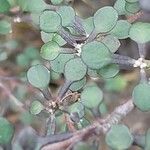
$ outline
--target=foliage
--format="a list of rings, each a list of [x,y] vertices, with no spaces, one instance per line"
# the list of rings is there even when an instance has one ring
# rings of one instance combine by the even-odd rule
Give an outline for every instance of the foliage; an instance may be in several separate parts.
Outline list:
[[[26,78],[32,86],[38,89],[38,96],[31,92],[35,96],[30,103],[30,113],[22,106],[23,112],[21,119],[24,124],[31,124],[35,114],[40,118],[42,123],[45,122],[45,136],[39,136],[35,132],[34,143],[37,150],[46,145],[59,142],[64,139],[67,140],[74,135],[78,137],[79,134],[85,133],[75,143],[71,144],[71,149],[76,150],[95,149],[99,147],[96,140],[88,144],[84,141],[86,130],[95,132],[86,135],[94,134],[98,137],[102,128],[106,135],[105,138],[106,144],[112,149],[118,150],[129,149],[135,142],[134,136],[128,127],[122,124],[118,124],[122,117],[126,116],[127,112],[119,113],[125,109],[118,109],[118,111],[113,113],[114,117],[109,126],[102,126],[108,122],[99,118],[108,112],[105,91],[119,92],[123,91],[127,85],[127,81],[119,74],[122,66],[140,69],[140,82],[133,88],[132,97],[133,104],[141,111],[150,111],[150,85],[146,76],[146,70],[150,68],[150,62],[145,55],[145,46],[150,40],[150,23],[133,20],[133,22],[128,19],[141,11],[138,0],[116,0],[113,6],[105,6],[99,9],[90,17],[85,19],[78,15],[74,8],[69,5],[65,0],[52,0],[47,2],[43,0],[18,0],[14,1],[8,0],[0,0],[0,14],[9,16],[0,20],[0,36],[8,36],[13,30],[11,22],[15,20],[11,15],[13,7],[18,6],[22,14],[30,15],[30,19],[36,28],[40,33],[41,39],[43,42],[39,53],[37,48],[32,46],[26,47],[23,52],[18,54],[16,58],[16,64],[23,68],[27,69]],[[14,129],[11,123],[3,117],[0,117],[0,144],[5,149],[7,144],[10,144],[14,133]],[[128,56],[124,56],[118,53],[122,39],[131,39],[137,43],[139,56],[137,60]],[[144,136],[145,140],[144,146],[145,150],[150,150],[150,133],[149,129]],[[4,46],[0,47],[0,61],[7,59],[7,54],[3,52],[3,48],[10,47],[8,43]],[[15,137],[16,144],[19,141],[19,146],[23,148],[25,146]],[[20,88],[20,96],[25,95],[24,89]],[[53,84],[57,83],[59,88],[55,91]],[[22,105],[17,103],[15,97],[13,99],[17,105]],[[92,120],[96,120],[98,123],[94,124]],[[94,131],[97,125],[101,127]],[[101,81],[96,83],[95,79]],[[56,133],[64,133],[59,135]],[[76,130],[80,130],[78,133]]]

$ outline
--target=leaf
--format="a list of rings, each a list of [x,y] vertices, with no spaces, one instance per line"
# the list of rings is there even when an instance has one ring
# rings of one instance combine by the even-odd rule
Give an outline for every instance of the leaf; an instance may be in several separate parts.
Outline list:
[[[150,85],[147,83],[141,83],[136,86],[135,87],[132,94],[134,104],[142,111],[149,111],[150,109],[150,99],[149,101],[150,93]]]
[[[108,35],[104,37],[105,38],[100,41],[105,44],[109,49],[112,53],[115,53],[119,48],[121,44],[117,37],[116,37],[112,35]]]
[[[131,146],[133,142],[133,138],[132,135],[129,130],[128,127],[127,127],[124,125],[119,124],[121,125],[113,125],[109,131],[108,131],[106,135],[105,140],[108,146],[110,146],[110,148],[118,150],[123,150],[127,149]]]
[[[144,150],[149,150],[150,148],[150,130],[149,128],[146,134],[145,146]]]
[[[126,1],[124,0],[116,0],[116,3],[115,1],[114,7],[117,11],[119,15],[123,15],[126,14],[125,5]]]
[[[47,60],[53,60],[58,56],[60,52],[60,48],[58,44],[55,42],[51,41],[47,43],[45,43],[41,48],[41,52],[40,50],[41,57]]]
[[[99,106],[99,111],[101,115],[103,115],[107,114],[108,110],[106,105],[103,101]]]
[[[100,42],[95,41],[93,42],[88,43],[82,47],[81,56],[82,59],[87,66],[92,69],[99,69],[104,66],[108,64],[111,60],[111,52],[110,54],[109,50],[104,44]]]
[[[54,5],[59,5],[64,1],[62,0],[51,0],[51,3]]]
[[[0,36],[1,34],[4,35],[10,33],[12,29],[11,26],[11,25],[8,21],[2,20],[0,22]]]
[[[24,54],[27,58],[28,56],[28,59],[33,60],[33,59],[37,59],[39,56],[39,52],[37,48],[33,47],[28,47],[24,49]]]
[[[30,59],[24,54],[20,54],[18,55],[17,56],[16,61],[19,66],[24,67],[28,67],[30,63]]]
[[[130,13],[137,13],[140,9],[139,3],[138,2],[132,3],[130,3],[126,2],[125,7],[126,11]]]
[[[78,122],[81,121],[79,120],[83,118],[85,113],[84,110],[84,105],[82,103],[78,102],[74,103],[73,105],[69,106],[69,109],[68,110],[70,114],[70,116],[76,123],[77,121],[78,119]]]
[[[83,87],[86,83],[86,77],[84,77],[84,78],[78,81],[72,83],[70,87],[70,90],[73,91],[77,91],[81,89],[82,87],[83,89]]]
[[[112,64],[108,65],[102,68],[98,71],[98,74],[102,76],[104,78],[111,78],[117,75],[119,71],[119,66],[115,64]]]
[[[43,31],[41,31],[41,38],[44,43],[46,43],[52,40],[52,39],[54,35],[53,33],[47,33]]]
[[[48,33],[41,31],[41,38],[44,43],[46,43],[52,41],[53,41],[59,44],[59,46],[62,46],[66,44],[67,43],[59,34],[55,33]]]
[[[44,108],[44,106],[40,103],[42,102],[37,101],[33,101],[31,104],[30,110],[31,114],[36,115],[40,113]]]
[[[136,22],[138,23],[134,23],[131,27],[129,33],[130,38],[138,43],[145,43],[150,41],[150,35],[149,37],[150,33],[150,23]]]
[[[8,1],[6,0],[0,0],[0,13],[5,13],[9,11],[10,7],[10,5]]]
[[[42,11],[47,8],[48,5],[42,0],[25,0],[27,1],[21,0],[17,0],[17,2],[23,11],[33,12],[34,13],[38,13]]]
[[[127,85],[127,81],[121,76],[116,76],[116,77],[108,79],[105,81],[105,89],[109,91],[118,92],[123,91]]]
[[[126,0],[126,2],[133,3],[140,1],[138,0]]]
[[[81,101],[83,105],[89,108],[93,108],[96,107],[102,102],[103,98],[103,93],[100,88],[95,85],[89,85],[85,87],[81,94]]]
[[[97,32],[98,33],[108,32],[108,31],[112,30],[112,28],[116,25],[118,18],[118,14],[116,10],[113,7],[109,6],[105,6],[107,7],[100,8],[94,15],[94,21],[95,29]]]
[[[94,146],[91,146],[87,143],[83,142],[79,142],[75,144],[73,148],[73,150],[94,150],[93,147]]]
[[[51,32],[57,32],[59,28],[61,25],[61,18],[56,12],[52,11],[44,11],[40,16],[40,27],[42,31],[50,33]]]
[[[50,62],[52,70],[58,73],[63,73],[64,71],[64,67],[67,61],[68,61],[73,58],[74,58],[74,54],[59,54],[59,56],[57,58]]]
[[[27,78],[30,83],[31,84],[35,87],[39,88],[43,88],[47,87],[50,81],[50,72],[45,66],[41,65],[34,65],[36,66],[32,66],[28,71],[27,74]]]
[[[86,75],[87,69],[86,65],[84,64],[80,58],[75,58],[70,60],[66,63],[65,67],[64,72],[65,77],[67,81],[77,81],[82,79]]]
[[[13,126],[9,121],[2,117],[0,117],[0,143],[1,145],[5,145],[10,143],[12,138],[14,134],[14,127]]]
[[[62,21],[62,26],[66,27],[70,25],[71,23],[75,18],[75,13],[73,8],[69,6],[61,6],[57,12],[61,17]]]
[[[89,18],[83,20],[83,25],[87,35],[89,35],[94,29],[93,17],[89,17]]]
[[[119,20],[116,25],[110,32],[113,36],[115,36],[119,39],[125,39],[129,37],[129,33],[131,26],[131,24],[125,20]]]
[[[88,68],[88,72],[87,73],[90,77],[95,78],[99,77],[98,76],[97,70],[92,69]]]

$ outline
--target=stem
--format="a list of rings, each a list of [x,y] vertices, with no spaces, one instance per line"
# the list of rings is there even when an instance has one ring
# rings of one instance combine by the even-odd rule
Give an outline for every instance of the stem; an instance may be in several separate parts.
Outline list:
[[[40,90],[45,98],[47,100],[51,100],[52,99],[52,95],[48,87],[44,89],[40,89]]]
[[[63,98],[66,93],[69,89],[70,85],[71,87],[72,81],[66,81],[62,87],[61,88],[58,94],[58,96],[61,100]]]
[[[145,46],[147,45],[138,43],[138,47],[139,55],[141,58],[145,58],[146,52],[146,47]]]

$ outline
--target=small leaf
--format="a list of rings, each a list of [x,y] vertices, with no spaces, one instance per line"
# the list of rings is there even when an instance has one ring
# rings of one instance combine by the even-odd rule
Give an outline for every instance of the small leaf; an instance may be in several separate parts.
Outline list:
[[[145,146],[144,150],[149,150],[150,148],[150,130],[149,128],[146,134],[146,137]]]
[[[42,102],[37,101],[33,101],[31,104],[30,110],[31,114],[36,115],[40,113],[44,108],[44,106],[40,103]]]
[[[124,150],[130,148],[130,146],[131,146],[133,142],[133,138],[132,135],[129,130],[128,127],[127,127],[124,125],[113,125],[109,131],[107,133],[105,138],[106,142],[110,148],[118,150]]]
[[[57,32],[61,24],[61,18],[56,12],[52,11],[44,11],[40,16],[40,27],[42,31],[50,33],[51,32]]]
[[[112,29],[115,25],[118,19],[118,14],[116,10],[113,7],[109,6],[105,6],[107,7],[100,8],[94,15],[94,21],[95,29],[97,32],[98,33],[108,32],[108,31],[112,30]]]
[[[105,38],[100,41],[105,44],[113,54],[114,53],[117,51],[121,44],[117,37],[116,37],[112,35],[108,35],[104,37]]]
[[[133,3],[140,1],[138,0],[126,0],[126,2]]]
[[[10,5],[8,1],[6,0],[0,0],[0,13],[5,13],[9,11],[10,7]]]
[[[58,44],[55,42],[51,41],[49,42],[44,44],[41,48],[41,52],[40,53],[42,58],[46,59],[47,60],[53,60],[58,56],[60,52],[60,48]]]
[[[131,27],[131,24],[125,20],[119,20],[116,25],[111,31],[110,33],[115,36],[119,39],[125,39],[129,37],[129,31]]]
[[[59,5],[64,1],[62,0],[51,0],[51,3],[54,5]]]
[[[75,58],[70,60],[66,63],[65,67],[64,72],[65,77],[67,81],[77,81],[82,79],[86,75],[87,69],[86,65],[84,64],[80,58]]]
[[[55,33],[52,40],[58,43],[60,47],[61,46],[62,46],[66,44],[67,43],[59,34]]]
[[[65,26],[69,26],[69,25],[75,18],[75,13],[73,8],[69,6],[61,6],[57,12],[61,17],[62,19],[62,26],[67,27]]]
[[[89,108],[93,108],[96,107],[102,102],[103,98],[103,93],[100,88],[95,85],[88,85],[90,86],[85,87],[81,94],[81,101],[83,105]]]
[[[150,85],[147,83],[141,83],[137,85],[134,89],[132,95],[134,104],[141,110],[144,111],[149,111],[150,109],[150,99],[149,101],[150,93]]]
[[[89,18],[83,20],[83,25],[87,35],[89,35],[94,29],[93,17],[89,17]]]
[[[73,91],[77,91],[81,89],[86,83],[86,77],[84,77],[84,78],[78,81],[72,83],[70,87],[70,90]]]
[[[52,40],[52,39],[54,35],[53,33],[47,33],[43,31],[41,31],[41,38],[44,43],[46,43]]]
[[[50,81],[50,72],[45,66],[41,65],[36,65],[34,66],[33,66],[28,70],[27,75],[28,80],[30,83],[31,84],[35,87],[39,88],[43,88],[47,87]]]
[[[58,73],[63,73],[64,71],[64,67],[67,61],[68,61],[73,58],[74,58],[74,54],[59,54],[59,56],[57,58],[50,62],[52,70]]]
[[[117,75],[119,71],[119,66],[115,64],[112,64],[108,65],[102,68],[98,71],[98,74],[102,76],[104,78],[111,78]]]
[[[125,5],[126,1],[124,0],[116,0],[116,3],[115,1],[114,7],[117,11],[119,15],[123,15],[126,14]]]
[[[109,50],[104,44],[100,42],[95,41],[93,42],[88,43],[82,47],[81,56],[82,59],[87,66],[92,69],[99,69],[104,66],[108,64],[111,60],[111,52],[110,54]]]
[[[146,23],[138,22],[136,23],[131,26],[129,34],[130,38],[138,43],[145,43],[150,41],[150,35],[149,37],[150,33],[150,23]]]
[[[2,20],[0,22],[0,36],[1,34],[4,35],[10,33],[12,29],[11,30],[11,25],[8,21]]]
[[[108,110],[106,105],[103,101],[99,106],[99,111],[101,115],[103,115],[107,114]]]
[[[73,150],[94,150],[93,147],[94,146],[91,146],[87,143],[83,142],[79,142],[75,144],[73,148]]]
[[[126,2],[125,7],[126,11],[130,13],[137,13],[140,9],[139,3],[138,2],[132,3],[130,3]]]
[[[73,105],[69,106],[69,110],[68,110],[70,114],[72,113],[73,114],[74,113],[78,113],[79,119],[83,118],[84,114],[85,114],[84,111],[84,105],[82,103],[78,102],[74,103]]]
[[[10,122],[4,118],[2,117],[0,117],[0,144],[3,145],[10,144],[12,138],[14,133],[14,128]]]

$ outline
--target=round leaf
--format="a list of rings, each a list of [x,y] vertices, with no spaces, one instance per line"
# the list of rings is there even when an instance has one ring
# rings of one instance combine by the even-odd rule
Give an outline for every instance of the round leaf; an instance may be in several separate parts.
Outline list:
[[[41,38],[44,43],[46,43],[52,40],[54,34],[52,33],[48,33],[41,31]]]
[[[57,32],[61,24],[61,18],[56,12],[52,11],[45,11],[41,14],[40,19],[40,26],[41,30],[43,30],[45,32]]]
[[[41,52],[40,53],[42,57],[43,58],[47,60],[53,60],[59,55],[60,51],[60,47],[59,46],[56,42],[51,41],[49,42],[44,44],[41,48]]]
[[[32,67],[28,70],[27,75],[28,80],[30,83],[31,84],[35,87],[39,88],[43,88],[47,87],[50,81],[50,73],[49,71],[45,66],[41,65],[36,65]]]
[[[119,20],[116,25],[111,31],[110,33],[115,36],[119,39],[125,39],[129,37],[129,32],[131,25],[130,23],[125,20]]]
[[[80,80],[86,75],[87,69],[86,65],[84,64],[80,58],[75,58],[70,60],[66,63],[65,67],[64,74],[68,82],[69,81],[76,81]]]
[[[111,53],[110,53],[108,48],[103,44],[103,43],[95,41],[93,42],[88,43],[82,47],[81,55],[82,59],[87,66],[92,69],[99,69],[105,65],[107,65],[111,60]]]
[[[31,114],[36,115],[40,113],[44,108],[44,106],[40,103],[42,102],[37,101],[33,101],[31,105],[30,110]]]
[[[86,34],[88,34],[89,35],[94,29],[93,17],[90,17],[84,20],[83,21],[83,25],[86,32]]]
[[[12,125],[9,121],[2,117],[0,117],[0,144],[3,145],[9,144],[12,138],[14,133],[14,129]]]
[[[125,5],[126,1],[124,0],[116,0],[116,3],[115,1],[114,7],[117,11],[119,15],[123,15],[126,14]]]
[[[125,7],[126,11],[130,13],[137,13],[140,9],[139,3],[138,2],[132,3],[130,3],[126,2]]]
[[[146,134],[146,138],[144,150],[149,150],[150,148],[150,130],[149,128]]]
[[[138,0],[126,0],[126,2],[133,3],[140,1]]]
[[[104,78],[111,78],[115,76],[116,76],[119,71],[119,66],[115,64],[111,64],[109,65],[104,67],[99,70],[98,73],[99,74]]]
[[[146,23],[138,22],[134,24],[133,24],[130,29],[129,34],[130,38],[138,43],[145,43],[150,41],[150,35],[149,37],[150,33],[150,23]]]
[[[84,78],[71,84],[70,89],[72,91],[77,91],[81,89],[86,83],[86,77],[84,77]]]
[[[70,23],[74,20],[75,14],[74,9],[72,7],[68,6],[62,6],[62,8],[61,6],[57,12],[61,17],[62,19],[62,26],[66,26],[64,27],[69,26]]]
[[[51,3],[54,5],[58,5],[62,3],[64,1],[62,0],[51,0]]]
[[[81,94],[81,101],[83,104],[85,106],[89,108],[93,108],[98,106],[101,102],[103,98],[103,93],[100,88],[94,85],[90,85],[86,87],[85,87]]]
[[[127,149],[131,146],[133,142],[133,138],[132,135],[129,130],[128,127],[127,127],[124,125],[113,125],[109,131],[107,133],[105,139],[108,146],[110,146],[110,148],[117,150],[123,150]]]
[[[10,7],[10,5],[8,1],[6,0],[0,0],[0,13],[4,13],[9,11]]]
[[[119,40],[117,40],[119,39],[112,35],[108,35],[104,37],[105,38],[100,41],[105,44],[109,49],[112,53],[115,53],[118,49],[120,46],[121,45]]]
[[[150,97],[150,85],[147,83],[142,83],[138,85],[134,88],[133,93],[132,95],[134,104],[141,110],[144,111],[149,111],[150,109],[150,99],[149,101]]]
[[[95,28],[98,33],[108,32],[108,31],[112,30],[112,28],[116,25],[118,18],[118,14],[116,10],[113,7],[109,6],[105,6],[107,7],[100,8],[94,15],[94,22]]]
[[[0,23],[0,36],[2,34],[3,35],[7,34],[11,32],[11,24],[8,22],[4,20],[1,20]]]
[[[74,58],[74,54],[59,54],[59,56],[57,58],[50,62],[52,70],[53,70],[58,73],[63,73],[64,71],[64,67],[67,61],[68,61],[73,58]]]

